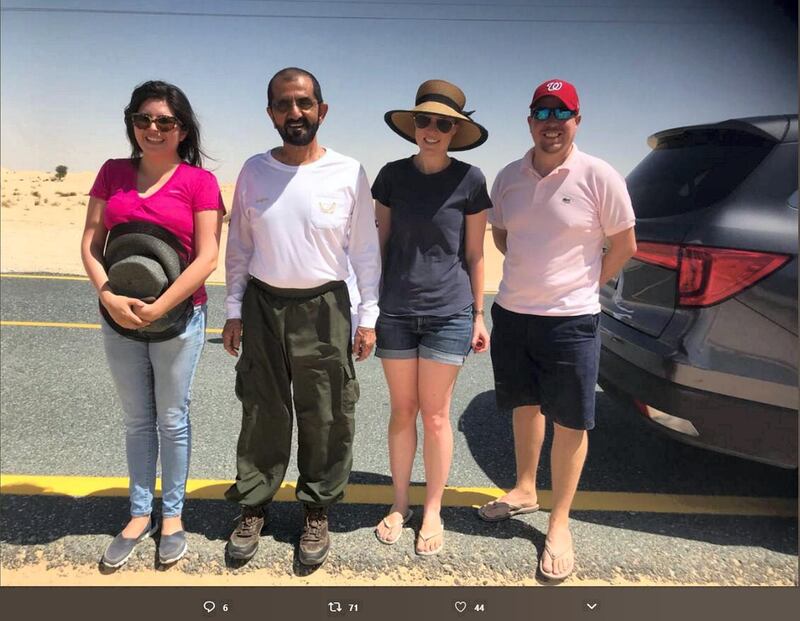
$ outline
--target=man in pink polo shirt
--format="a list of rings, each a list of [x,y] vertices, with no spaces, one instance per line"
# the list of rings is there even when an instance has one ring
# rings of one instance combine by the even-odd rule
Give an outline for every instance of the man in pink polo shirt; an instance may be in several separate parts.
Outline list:
[[[543,83],[534,91],[528,122],[534,145],[523,158],[507,165],[497,176],[490,195],[494,206],[489,215],[496,247],[505,255],[502,278],[492,311],[491,349],[498,409],[512,409],[517,469],[517,484],[506,495],[478,509],[480,517],[490,522],[538,510],[536,474],[545,432],[545,418],[552,419],[554,429],[551,458],[553,502],[544,549],[538,563],[541,577],[563,581],[574,569],[574,554],[568,519],[587,451],[589,430],[594,427],[595,390],[599,359],[599,286],[617,273],[636,248],[634,232],[635,217],[623,177],[606,162],[577,150],[574,139],[581,120],[577,91],[571,83],[554,79]]]

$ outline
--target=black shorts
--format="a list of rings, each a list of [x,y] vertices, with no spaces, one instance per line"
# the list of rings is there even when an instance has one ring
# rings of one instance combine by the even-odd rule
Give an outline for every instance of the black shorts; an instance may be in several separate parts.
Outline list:
[[[599,326],[599,314],[563,317],[528,315],[509,311],[494,303],[491,310],[493,322],[491,338],[491,355],[494,373],[497,405],[501,409],[511,409],[523,406],[541,406],[542,413],[563,427],[590,430],[595,424],[595,387],[597,382],[600,350]]]

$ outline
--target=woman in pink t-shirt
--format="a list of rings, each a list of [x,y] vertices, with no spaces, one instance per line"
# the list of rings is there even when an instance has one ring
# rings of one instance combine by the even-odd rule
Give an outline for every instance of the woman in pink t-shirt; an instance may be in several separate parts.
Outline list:
[[[178,561],[187,551],[181,516],[188,473],[190,446],[189,402],[191,385],[205,338],[207,296],[203,284],[217,264],[223,206],[216,177],[201,167],[202,155],[198,124],[188,99],[180,89],[164,82],[150,81],[137,86],[125,111],[125,123],[132,152],[130,158],[109,160],[103,165],[90,192],[81,252],[87,274],[98,293],[101,305],[116,326],[101,318],[106,358],[123,407],[130,486],[131,519],[104,551],[102,563],[115,568],[125,563],[137,544],[158,529],[151,516],[159,453],[161,458],[163,502],[159,559],[164,564]],[[186,267],[158,298],[149,302],[113,293],[104,262],[104,250],[110,229],[130,221],[160,226],[174,236],[185,250]],[[171,339],[155,341],[141,340],[131,336],[191,297],[193,309],[184,329]]]

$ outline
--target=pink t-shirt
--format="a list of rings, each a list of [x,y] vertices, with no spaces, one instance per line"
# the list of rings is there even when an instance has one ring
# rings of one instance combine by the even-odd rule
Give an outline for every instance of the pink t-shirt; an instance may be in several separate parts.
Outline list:
[[[599,286],[604,238],[634,227],[635,217],[624,178],[603,160],[583,153],[574,144],[571,153],[563,164],[543,178],[532,166],[532,149],[521,159],[513,162],[500,171],[493,184],[491,199],[494,206],[489,215],[489,221],[493,226],[507,231],[507,249],[503,265],[503,273],[496,301],[503,308],[518,313],[549,316],[571,316],[600,313]]]
[[[157,224],[172,232],[186,249],[189,263],[195,258],[194,212],[219,209],[225,212],[218,183],[214,175],[207,170],[184,163],[180,164],[168,181],[152,195],[142,199],[137,190],[137,170],[130,159],[112,159],[105,162],[98,174],[89,194],[94,197],[107,201],[104,213],[104,225],[108,231],[118,224],[134,221],[143,221]],[[205,287],[201,286],[191,297],[195,305],[207,302]]]

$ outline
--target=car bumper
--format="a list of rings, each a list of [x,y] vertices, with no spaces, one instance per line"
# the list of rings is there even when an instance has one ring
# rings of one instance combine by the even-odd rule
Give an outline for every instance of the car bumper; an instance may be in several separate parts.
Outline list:
[[[647,405],[671,416],[690,422],[698,435],[677,432],[650,419],[659,430],[676,439],[697,446],[787,468],[798,468],[798,411],[685,387],[650,373],[609,350],[604,344],[601,350],[599,384],[610,396]],[[669,360],[662,360],[666,366]]]

